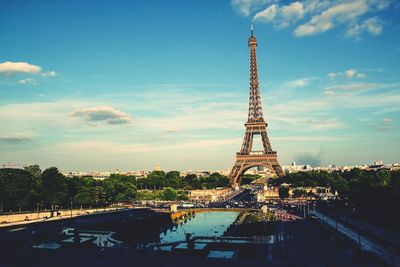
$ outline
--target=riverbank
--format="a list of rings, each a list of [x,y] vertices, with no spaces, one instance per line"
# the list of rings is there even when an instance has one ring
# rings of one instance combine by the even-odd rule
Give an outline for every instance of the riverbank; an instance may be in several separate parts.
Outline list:
[[[47,221],[58,220],[96,213],[113,211],[123,209],[126,207],[106,207],[104,208],[81,209],[59,210],[51,210],[35,212],[24,212],[12,213],[4,214],[0,215],[0,227],[7,227],[16,225],[20,225],[32,223],[38,223]]]

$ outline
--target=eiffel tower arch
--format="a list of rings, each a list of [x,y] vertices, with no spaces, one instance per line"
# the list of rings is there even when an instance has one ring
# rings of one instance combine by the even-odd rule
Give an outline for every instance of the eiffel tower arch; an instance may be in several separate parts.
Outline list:
[[[272,149],[271,144],[268,137],[267,130],[268,125],[265,121],[263,115],[259,85],[256,52],[257,42],[253,32],[253,25],[251,28],[251,35],[248,41],[248,43],[250,54],[250,89],[249,104],[248,119],[245,125],[246,129],[241,149],[236,155],[236,161],[230,173],[229,177],[233,186],[235,186],[239,184],[244,173],[249,169],[253,167],[264,167],[269,169],[278,176],[283,176],[284,173],[277,159],[277,152]],[[263,147],[261,151],[253,151],[253,140],[255,136],[261,137]]]

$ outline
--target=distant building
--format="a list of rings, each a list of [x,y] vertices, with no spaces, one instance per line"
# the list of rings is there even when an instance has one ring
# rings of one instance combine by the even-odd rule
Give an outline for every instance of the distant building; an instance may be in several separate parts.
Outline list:
[[[5,164],[1,164],[0,167],[0,168],[5,169],[24,169],[27,165],[20,164],[6,163]]]
[[[286,165],[282,166],[284,171],[287,173],[293,173],[301,171],[309,171],[314,169],[310,166],[312,165],[296,165],[296,163],[295,162],[291,162],[293,163],[289,166]]]
[[[155,171],[161,171],[161,168],[159,163],[157,163],[155,167]]]
[[[189,193],[189,199],[192,201],[213,202],[225,199],[233,193],[232,189],[226,188],[223,188],[219,189],[215,189],[195,190],[190,190]]]

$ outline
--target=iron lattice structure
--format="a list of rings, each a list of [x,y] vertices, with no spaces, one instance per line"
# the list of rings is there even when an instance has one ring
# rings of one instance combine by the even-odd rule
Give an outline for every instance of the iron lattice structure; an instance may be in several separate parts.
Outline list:
[[[269,169],[279,176],[283,176],[284,174],[277,158],[277,152],[273,151],[266,130],[268,125],[265,121],[263,115],[259,85],[256,52],[257,42],[255,37],[253,34],[253,29],[251,29],[251,35],[248,41],[248,44],[250,52],[250,89],[249,104],[248,119],[245,124],[246,130],[241,149],[236,155],[236,161],[229,176],[231,183],[235,186],[239,184],[244,173],[249,169],[253,167],[264,167]],[[261,151],[252,151],[253,145],[253,139],[256,135],[261,137],[263,148]]]

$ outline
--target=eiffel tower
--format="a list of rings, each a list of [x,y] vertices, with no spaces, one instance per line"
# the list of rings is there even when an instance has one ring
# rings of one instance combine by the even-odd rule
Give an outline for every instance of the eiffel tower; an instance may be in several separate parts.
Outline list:
[[[253,25],[251,25],[251,35],[248,41],[249,51],[250,49],[250,91],[249,104],[248,119],[245,124],[246,130],[241,149],[236,155],[236,161],[230,173],[229,177],[233,186],[238,186],[243,175],[247,170],[253,167],[265,167],[269,169],[279,176],[283,176],[284,174],[277,158],[277,152],[273,151],[268,137],[266,129],[268,125],[264,120],[263,115],[259,85],[257,65],[256,52],[257,42],[255,37],[253,34]],[[263,146],[263,150],[259,151],[252,151],[253,143],[253,137],[260,134]]]

